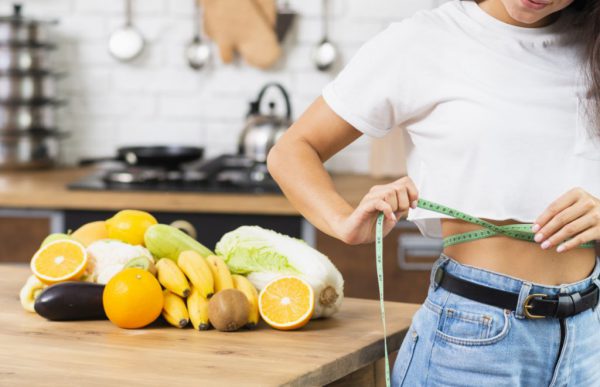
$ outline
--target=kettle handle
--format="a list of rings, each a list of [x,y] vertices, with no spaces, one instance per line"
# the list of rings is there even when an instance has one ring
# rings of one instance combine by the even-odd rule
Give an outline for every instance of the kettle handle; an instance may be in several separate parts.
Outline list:
[[[292,114],[292,110],[289,95],[285,88],[281,84],[273,82],[274,83],[269,83],[264,86],[259,93],[256,101],[252,103],[252,108],[250,114],[256,113],[257,114],[259,113],[260,107],[261,102],[267,90],[273,87],[278,88],[282,95],[283,95],[286,107],[286,119],[291,122]]]

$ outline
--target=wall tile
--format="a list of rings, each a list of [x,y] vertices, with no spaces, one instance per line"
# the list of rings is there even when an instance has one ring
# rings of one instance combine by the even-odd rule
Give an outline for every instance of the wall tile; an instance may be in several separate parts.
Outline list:
[[[60,110],[61,128],[73,135],[63,143],[63,161],[74,164],[80,157],[113,155],[117,146],[127,144],[188,143],[206,146],[208,158],[223,152],[235,153],[250,101],[255,99],[260,88],[268,82],[281,82],[291,94],[295,118],[299,117],[321,92],[322,87],[328,83],[363,43],[392,22],[407,17],[418,10],[438,5],[448,0],[331,0],[330,38],[339,48],[340,61],[330,73],[316,71],[312,59],[313,49],[322,37],[321,0],[290,0],[290,5],[298,14],[297,22],[284,43],[284,55],[273,69],[262,71],[246,66],[241,58],[226,66],[221,61],[215,45],[210,65],[200,71],[194,71],[187,66],[183,51],[193,36],[193,0],[134,0],[134,21],[148,42],[143,54],[129,63],[118,62],[107,52],[107,43],[111,32],[124,24],[124,0],[23,0],[25,14],[42,18],[60,18],[60,23],[51,29],[51,36],[60,47],[52,54],[57,68],[69,74],[60,83],[61,95],[68,99],[68,106]],[[340,171],[366,172],[368,167],[370,139],[364,136],[327,163],[328,168]],[[0,0],[0,14],[12,13],[11,2]]]

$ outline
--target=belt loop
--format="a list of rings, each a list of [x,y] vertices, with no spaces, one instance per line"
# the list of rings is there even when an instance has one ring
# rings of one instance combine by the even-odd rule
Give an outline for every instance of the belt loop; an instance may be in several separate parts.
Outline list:
[[[523,313],[524,308],[523,307],[525,299],[530,293],[532,288],[532,283],[527,282],[523,282],[519,293],[519,296],[515,312],[515,317],[521,319],[527,318],[526,317]]]
[[[600,277],[599,279],[598,277],[593,279],[593,282],[600,291]],[[600,303],[600,299],[599,297],[599,302],[595,305],[593,306],[592,310],[594,310],[594,312]]]
[[[435,281],[435,276],[438,269],[439,268],[445,265],[449,260],[449,258],[447,257],[442,253],[434,263],[430,274],[430,287],[434,290],[436,290],[439,286]]]

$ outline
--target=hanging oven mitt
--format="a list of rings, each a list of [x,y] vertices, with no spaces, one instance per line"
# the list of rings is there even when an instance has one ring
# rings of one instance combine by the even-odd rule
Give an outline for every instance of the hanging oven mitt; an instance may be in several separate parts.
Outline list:
[[[204,10],[204,23],[207,34],[218,44],[222,61],[231,64],[237,51],[247,63],[253,66],[264,69],[271,67],[280,58],[281,50],[274,27],[276,20],[276,0],[200,0]]]

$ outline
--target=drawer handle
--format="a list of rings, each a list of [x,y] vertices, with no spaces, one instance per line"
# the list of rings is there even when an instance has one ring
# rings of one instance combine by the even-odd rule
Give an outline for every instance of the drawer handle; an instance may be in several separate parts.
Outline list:
[[[183,220],[176,220],[170,224],[171,226],[176,228],[182,231],[194,239],[197,239],[197,233],[196,229],[190,222]]]

